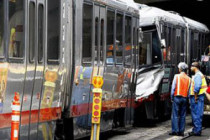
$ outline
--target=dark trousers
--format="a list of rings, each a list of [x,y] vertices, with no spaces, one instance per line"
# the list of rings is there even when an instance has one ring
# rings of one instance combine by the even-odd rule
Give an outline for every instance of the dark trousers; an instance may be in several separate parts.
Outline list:
[[[179,96],[175,96],[174,99],[172,107],[172,115],[171,119],[172,123],[172,132],[180,133],[184,133],[185,128],[185,124],[186,110],[187,102],[187,98]]]

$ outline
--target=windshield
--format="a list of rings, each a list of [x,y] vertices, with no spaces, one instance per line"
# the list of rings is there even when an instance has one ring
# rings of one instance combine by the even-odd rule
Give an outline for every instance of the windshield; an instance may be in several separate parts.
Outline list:
[[[157,31],[147,31],[149,32],[144,32],[143,37],[144,35],[143,40],[140,48],[139,61],[139,65],[150,65],[158,63],[160,63],[162,59],[160,47],[160,42],[158,36]]]
[[[4,13],[3,4],[3,0],[0,0],[0,56],[4,55],[3,54],[3,50],[4,52],[3,47],[3,41],[4,27]]]

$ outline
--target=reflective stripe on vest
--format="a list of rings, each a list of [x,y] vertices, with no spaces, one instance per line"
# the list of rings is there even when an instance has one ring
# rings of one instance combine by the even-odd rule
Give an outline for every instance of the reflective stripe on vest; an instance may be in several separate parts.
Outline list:
[[[202,84],[200,89],[198,95],[204,94],[207,88],[207,83],[203,74],[199,72],[200,76],[201,74],[202,80]],[[193,76],[192,81],[191,91],[190,95],[194,95],[194,91],[195,83],[194,78]]]
[[[206,80],[204,76],[202,76],[202,84],[200,89],[199,94],[204,94],[207,89],[207,84]]]
[[[178,80],[177,84],[178,92],[177,90],[177,95],[180,95],[180,75],[178,75],[177,78],[178,79],[177,82]]]
[[[191,89],[190,95],[194,95],[194,84],[195,86],[194,80],[194,76],[192,76],[192,80]]]
[[[177,82],[176,86],[174,96],[180,96],[187,97],[190,84],[190,78],[185,74],[178,74],[176,77],[176,84]]]

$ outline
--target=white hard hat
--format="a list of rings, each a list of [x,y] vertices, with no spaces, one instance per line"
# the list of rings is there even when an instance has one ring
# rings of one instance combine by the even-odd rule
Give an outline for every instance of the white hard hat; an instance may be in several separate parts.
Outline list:
[[[178,64],[178,68],[184,70],[188,68],[188,66],[185,62],[181,62]]]

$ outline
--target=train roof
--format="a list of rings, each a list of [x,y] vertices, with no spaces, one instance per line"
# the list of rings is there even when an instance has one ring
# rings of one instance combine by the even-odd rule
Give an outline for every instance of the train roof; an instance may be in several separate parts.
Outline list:
[[[119,8],[120,9],[125,10],[129,12],[134,13],[138,15],[139,14],[139,10],[138,7],[134,1],[135,0],[98,0],[96,1],[100,1],[104,3],[113,7]]]
[[[191,29],[195,29],[203,32],[209,32],[209,30],[207,26],[201,23],[186,17],[183,17],[186,21],[190,27]]]
[[[140,26],[146,26],[155,25],[155,21],[157,20],[161,20],[167,22],[177,25],[181,25],[185,26],[185,22],[181,16],[179,14],[166,11],[163,10],[159,8],[147,6],[148,5],[136,4],[139,6],[140,20]]]
[[[128,6],[132,7],[136,9],[138,9],[138,7],[134,1],[135,0],[116,0],[114,1],[119,1],[124,3]]]
[[[193,29],[198,30],[202,32],[209,32],[209,30],[206,25],[205,25],[201,23],[186,17],[183,17],[177,13],[172,11],[166,11],[159,8],[147,6],[148,5],[138,4],[137,4],[139,8],[140,18],[140,26],[142,27],[146,26],[155,25],[155,21],[157,20],[166,22],[170,23],[174,25],[181,25],[185,27],[186,27],[186,24],[188,24],[190,29]]]

